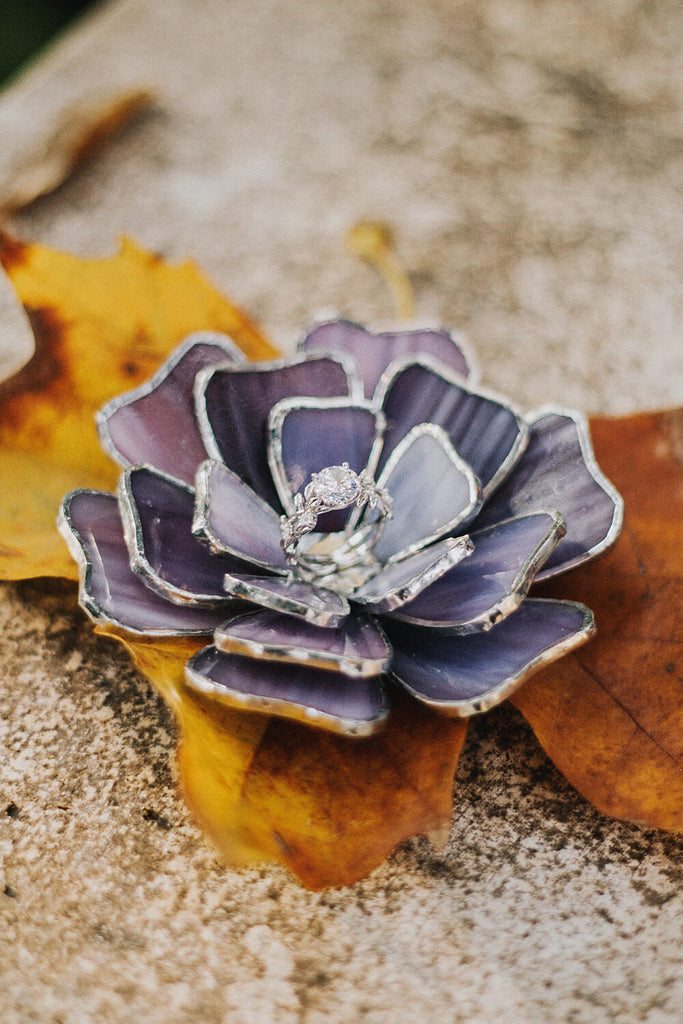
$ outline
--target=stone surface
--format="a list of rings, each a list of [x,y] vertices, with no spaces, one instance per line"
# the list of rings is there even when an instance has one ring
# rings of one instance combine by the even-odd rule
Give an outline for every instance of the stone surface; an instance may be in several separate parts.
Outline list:
[[[468,330],[488,383],[527,407],[550,400],[610,412],[671,404],[681,399],[683,72],[679,58],[683,13],[673,0],[649,6],[633,0],[496,0],[464,2],[241,0],[120,1],[103,7],[0,96],[0,182],[7,182],[27,151],[49,134],[63,105],[106,86],[150,83],[157,88],[157,108],[127,130],[57,193],[15,220],[15,231],[82,253],[107,253],[124,232],[173,259],[191,254],[284,345],[324,306],[374,324],[394,315],[387,289],[343,248],[344,232],[362,216],[390,222],[414,283],[419,316]],[[0,605],[0,889],[0,1017],[9,1024],[139,1020],[191,1024],[446,1020],[467,1023],[674,1024],[682,1005],[680,841],[604,819],[576,795],[543,756],[519,717],[506,706],[473,724],[460,768],[451,838],[441,854],[419,839],[405,845],[373,877],[346,890],[310,895],[276,867],[238,873],[225,870],[189,818],[174,787],[172,718],[114,644],[97,639],[75,604],[72,585],[39,581],[3,587]],[[10,367],[26,341],[25,322],[2,292],[2,367]]]

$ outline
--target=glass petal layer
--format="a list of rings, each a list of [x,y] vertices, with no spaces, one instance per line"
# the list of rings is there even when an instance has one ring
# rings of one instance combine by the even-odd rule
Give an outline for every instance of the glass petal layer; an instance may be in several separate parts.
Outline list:
[[[386,619],[387,632],[394,649],[391,671],[397,681],[418,699],[447,714],[465,716],[484,711],[503,700],[535,671],[583,643],[595,632],[592,613],[582,605],[573,602],[526,599],[516,612],[490,631],[461,636],[446,635],[437,631],[412,626]]]
[[[434,583],[461,561],[472,553],[474,547],[469,537],[447,538],[386,566],[351,594],[352,599],[378,614],[390,612],[404,605]]]
[[[231,572],[224,577],[224,586],[226,593],[288,615],[296,616],[323,627],[339,627],[350,611],[350,607],[347,601],[342,595],[295,578],[264,577]]]
[[[529,417],[531,428],[528,447],[508,478],[485,507],[477,520],[477,527],[493,524],[514,515],[545,508],[558,508],[565,517],[567,534],[563,542],[551,556],[536,578],[540,581],[568,570],[598,555],[608,548],[618,537],[623,519],[623,501],[617,491],[601,472],[594,457],[587,424],[583,416],[577,412],[545,408]]]
[[[211,634],[230,611],[231,606],[226,603],[220,608],[181,607],[168,601],[147,587],[139,576],[131,572],[128,551],[124,538],[116,497],[102,492],[79,490],[66,495],[61,509],[58,526],[80,568],[79,602],[94,621],[107,621],[130,633],[157,636]]]
[[[156,375],[144,385],[112,400],[97,414],[97,423],[103,448],[123,466],[146,463],[192,485],[197,466],[207,455],[195,418],[193,391],[194,380],[199,371],[207,367],[244,361],[244,355],[227,337],[209,332],[202,332],[190,336],[173,354]]]
[[[405,621],[454,633],[469,633],[488,629],[518,608],[538,571],[558,545],[565,532],[564,521],[558,513],[535,513],[509,520],[493,528],[472,534],[473,553],[467,562],[448,572],[396,614]]]
[[[196,493],[193,533],[215,553],[229,554],[273,571],[286,571],[288,567],[281,544],[280,518],[275,511],[232,471],[219,462],[208,460],[200,466],[196,479]]]
[[[259,610],[234,617],[214,632],[214,644],[218,649],[226,652],[332,670],[356,677],[373,676],[385,671],[390,659],[390,649],[382,632],[368,616],[351,614],[340,628],[335,629],[319,627],[299,619],[268,610]]]
[[[385,521],[383,530],[373,549],[373,553],[379,561],[397,560],[454,530],[474,517],[481,504],[481,491],[477,477],[454,449],[445,431],[432,423],[423,423],[412,429],[394,450],[378,480],[378,486],[387,489],[393,501],[393,517]]]
[[[279,503],[267,459],[267,423],[271,408],[283,399],[300,395],[318,397],[348,396],[360,398],[360,384],[347,357],[311,354],[260,364],[206,371],[198,376],[195,389],[197,417],[203,439],[210,457],[223,462],[270,504],[277,508]]]
[[[214,555],[193,536],[194,490],[148,467],[134,467],[125,471],[119,482],[119,507],[132,570],[141,577],[147,585],[175,603],[215,605],[226,601],[223,580],[226,571],[246,569],[245,563],[237,558]]]
[[[372,397],[382,374],[394,360],[411,355],[427,354],[442,363],[465,379],[471,373],[472,357],[465,352],[465,341],[462,335],[449,332],[443,329],[426,327],[394,332],[371,333],[359,325],[347,320],[336,320],[316,325],[299,344],[304,351],[327,350],[338,350],[348,352],[355,360],[363,380],[366,397]]]
[[[188,687],[226,705],[286,717],[350,736],[366,736],[381,730],[388,715],[388,705],[380,678],[360,679],[319,669],[256,660],[222,652],[211,646],[203,649],[189,661],[186,667],[186,683]]]
[[[379,391],[387,423],[384,446],[380,460],[380,470],[397,445],[416,424],[433,422],[445,430],[458,454],[468,463],[480,481],[486,498],[505,477],[519,457],[526,443],[527,427],[520,414],[491,393],[471,390],[455,375],[450,376],[437,364],[421,359],[402,364],[384,379]]]
[[[382,415],[368,402],[350,402],[346,399],[307,399],[295,398],[278,403],[271,412],[269,419],[269,459],[275,483],[283,506],[289,515],[294,511],[293,496],[304,489],[312,474],[330,466],[339,466],[346,462],[356,474],[367,468],[373,474],[379,454],[384,421]],[[342,529],[349,516],[349,508],[320,516],[316,529],[322,532],[334,532]]]

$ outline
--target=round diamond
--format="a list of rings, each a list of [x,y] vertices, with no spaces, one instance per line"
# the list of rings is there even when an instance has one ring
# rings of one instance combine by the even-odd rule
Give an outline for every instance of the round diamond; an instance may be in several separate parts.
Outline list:
[[[343,508],[355,501],[360,493],[360,482],[356,473],[346,465],[326,467],[319,472],[305,489],[305,496],[307,500],[317,500],[323,503],[326,508],[331,509]]]

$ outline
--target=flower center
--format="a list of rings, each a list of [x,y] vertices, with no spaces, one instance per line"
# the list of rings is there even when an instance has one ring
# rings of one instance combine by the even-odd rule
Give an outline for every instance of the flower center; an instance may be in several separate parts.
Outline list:
[[[281,516],[281,544],[289,563],[293,566],[301,562],[299,547],[302,538],[315,530],[319,515],[331,511],[339,510],[355,504],[358,509],[365,505],[371,509],[378,508],[380,522],[391,514],[391,498],[386,490],[378,487],[369,471],[365,469],[358,475],[346,462],[341,465],[329,466],[314,474],[305,489],[294,496],[294,512],[289,516]],[[354,542],[354,536],[347,530],[340,537],[336,535],[335,547],[323,558],[324,570],[315,556],[306,568],[317,575],[327,575],[349,565],[349,554],[354,564],[360,560],[360,551],[367,559],[368,545],[359,545]]]

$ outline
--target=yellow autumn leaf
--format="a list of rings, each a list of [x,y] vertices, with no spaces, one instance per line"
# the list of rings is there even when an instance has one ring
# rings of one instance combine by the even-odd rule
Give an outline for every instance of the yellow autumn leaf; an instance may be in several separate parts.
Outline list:
[[[125,239],[117,255],[100,259],[84,259],[34,243],[26,245],[0,233],[0,261],[28,315],[35,337],[35,354],[19,372],[0,384],[0,478],[6,483],[0,494],[0,579],[18,579],[46,575],[76,578],[78,572],[55,528],[55,516],[63,495],[74,487],[114,488],[118,470],[99,445],[93,414],[111,398],[147,380],[182,339],[195,330],[216,330],[228,334],[253,359],[272,357],[276,352],[246,315],[221,295],[190,261],[174,266]]]
[[[445,841],[451,816],[453,778],[468,726],[464,720],[444,718],[396,692],[392,699],[392,712],[383,733],[358,741],[262,714],[234,710],[187,691],[183,685],[184,664],[205,641],[194,639],[156,641],[135,639],[107,626],[98,626],[97,632],[118,637],[131,653],[139,669],[149,678],[174,710],[182,732],[178,757],[182,790],[195,818],[216,844],[226,861],[235,866],[251,865],[264,860],[279,861],[311,889],[350,884],[380,865],[400,842],[420,832]]]

